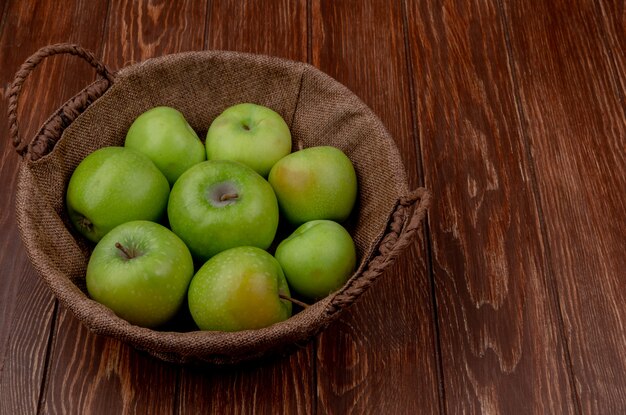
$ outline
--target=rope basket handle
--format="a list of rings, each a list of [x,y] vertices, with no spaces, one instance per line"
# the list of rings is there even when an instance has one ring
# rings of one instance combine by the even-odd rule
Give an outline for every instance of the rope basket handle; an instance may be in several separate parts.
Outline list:
[[[8,118],[9,128],[9,135],[18,154],[23,157],[28,149],[28,143],[23,142],[19,134],[17,110],[18,108],[18,100],[24,83],[31,73],[45,58],[59,54],[68,54],[80,57],[94,68],[100,76],[113,83],[113,75],[111,71],[89,51],[78,45],[66,43],[61,43],[43,47],[30,56],[21,66],[16,74],[9,90]]]
[[[366,289],[370,287],[388,266],[392,264],[400,253],[411,243],[425,216],[431,201],[431,195],[430,191],[422,187],[411,192],[406,196],[399,199],[397,206],[392,215],[387,234],[383,238],[379,246],[379,253],[370,262],[359,278],[342,292],[337,294],[332,300],[327,311],[329,315],[340,311],[354,302]]]

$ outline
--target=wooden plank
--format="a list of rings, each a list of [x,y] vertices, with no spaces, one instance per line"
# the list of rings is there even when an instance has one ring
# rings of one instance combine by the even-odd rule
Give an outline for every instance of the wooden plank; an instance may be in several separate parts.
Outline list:
[[[505,4],[504,9],[510,29],[510,45],[516,82],[520,92],[519,110],[525,127],[543,214],[542,225],[550,256],[552,277],[558,290],[577,393],[583,413],[626,413],[626,272],[626,223],[623,216],[626,211],[626,116],[624,102],[624,40],[616,40],[623,35],[624,2],[617,2],[613,8],[602,2],[605,13],[612,9],[621,23],[604,26],[597,17],[597,3],[585,1],[556,1],[548,3],[533,0]]]
[[[179,404],[177,410],[182,414],[212,413],[227,414],[231,413],[278,414],[308,414],[314,412],[313,346],[311,345],[285,358],[278,358],[265,362],[255,362],[242,366],[227,368],[185,368],[181,374]],[[296,2],[285,0],[265,2],[230,0],[210,3],[206,48],[266,54],[301,61],[306,60],[307,53],[306,44],[306,5],[304,1]]]
[[[313,358],[311,346],[286,357],[277,357],[269,360],[231,367],[188,367],[183,370],[180,380],[180,396],[177,411],[181,414],[307,414],[314,413],[313,405],[314,397],[312,365]]]
[[[361,299],[342,315],[341,319],[321,335],[317,344],[317,369],[318,413],[439,413],[437,354],[431,281],[427,269],[425,240],[421,236]],[[355,7],[347,2],[312,1],[312,63],[351,89],[379,116],[397,142],[405,164],[411,187],[417,187],[420,182],[419,159],[411,114],[410,87],[404,36],[404,21],[400,2],[367,2]]]
[[[0,103],[0,129],[6,133],[0,143],[0,186],[4,195],[0,200],[0,226],[3,234],[0,250],[0,272],[3,281],[0,287],[0,396],[0,413],[35,413],[39,407],[42,382],[46,374],[50,330],[56,314],[55,301],[29,263],[20,241],[15,220],[14,211],[18,158],[9,141],[6,116],[7,106],[6,94],[15,73],[26,58],[42,46],[67,40],[80,42],[89,48],[98,47],[102,33],[102,19],[106,12],[105,8],[92,5],[85,11],[86,1],[72,1],[63,3],[55,2],[42,3],[22,1],[4,2],[0,41],[0,69],[3,85]],[[22,95],[19,116],[22,137],[31,137],[51,112],[95,77],[92,68],[71,58],[54,58],[41,65],[25,85]]]
[[[176,394],[178,367],[161,362],[123,343],[89,333],[73,315],[60,308],[53,347],[43,406],[43,413],[127,414],[161,414],[172,413]]]
[[[68,311],[61,309],[58,317],[43,408],[43,412],[66,413],[123,413],[160,414],[173,412],[176,398],[177,378],[180,371],[178,367],[151,358],[116,340],[95,336],[82,326]],[[112,0],[109,6],[109,12],[106,22],[106,32],[103,37],[104,52],[101,59],[112,68],[119,68],[131,62],[178,51],[202,48],[206,13],[206,2],[194,1],[156,3]]]
[[[298,1],[280,0],[269,2],[226,0],[228,1],[212,2],[209,12],[210,19],[207,30],[206,48],[210,50],[228,50],[263,54],[301,61],[307,61],[307,14],[305,1]]]
[[[599,24],[603,26],[605,36],[603,36],[606,42],[605,46],[609,56],[614,60],[614,74],[616,81],[620,88],[616,91],[624,108],[626,104],[626,52],[626,19],[626,0],[617,0],[615,1],[600,1],[596,2],[597,13],[600,20]]]
[[[496,2],[432,0],[424,2],[406,2],[410,45],[415,76],[417,113],[427,186],[433,190],[436,203],[430,211],[434,279],[436,283],[446,405],[448,413],[576,413],[559,315],[544,251],[530,170],[514,99],[515,92],[509,66],[502,19]]]
[[[115,68],[119,68],[151,58],[167,54],[201,49],[203,45],[206,22],[207,0],[182,0],[174,2],[166,1],[155,2],[150,1],[111,0],[110,9],[107,25],[108,29],[105,36],[103,56],[107,64]]]

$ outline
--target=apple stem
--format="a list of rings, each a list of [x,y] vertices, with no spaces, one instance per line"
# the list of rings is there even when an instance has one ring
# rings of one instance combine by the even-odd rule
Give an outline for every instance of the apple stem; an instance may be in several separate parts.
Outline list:
[[[281,299],[289,301],[303,308],[305,308],[309,307],[309,304],[307,304],[299,300],[293,298],[281,293],[279,293],[279,296]]]
[[[238,194],[236,193],[227,193],[220,196],[220,201],[222,201],[222,202],[238,198]]]
[[[118,242],[116,242],[115,245],[115,247],[121,251],[124,255],[127,260],[134,258],[134,255],[130,252],[122,245]]]

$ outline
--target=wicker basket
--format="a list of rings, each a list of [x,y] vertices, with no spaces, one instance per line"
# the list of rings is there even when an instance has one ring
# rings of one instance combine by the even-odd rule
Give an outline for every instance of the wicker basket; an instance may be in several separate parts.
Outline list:
[[[166,361],[183,362],[237,363],[270,354],[283,353],[305,343],[322,330],[361,295],[412,240],[424,216],[430,197],[425,188],[409,191],[400,156],[392,138],[372,111],[341,84],[309,65],[265,56],[219,51],[181,53],[148,60],[113,73],[90,53],[76,45],[60,44],[43,48],[28,59],[17,73],[9,94],[9,127],[14,144],[21,157],[16,203],[18,225],[29,257],[37,271],[62,304],[93,332],[119,339]],[[295,147],[333,145],[344,151],[355,165],[359,184],[359,197],[354,214],[347,225],[357,245],[358,269],[341,289],[283,322],[261,329],[230,333],[220,332],[152,330],[132,325],[88,297],[83,279],[92,247],[71,228],[64,205],[66,187],[72,172],[84,157],[100,147],[123,144],[126,132],[134,119],[143,112],[160,104],[179,109],[202,138],[212,121],[225,107],[242,102],[252,102],[267,106],[280,113],[290,126]],[[33,69],[46,57],[63,53],[79,56],[95,68],[102,77],[68,101],[48,119],[30,142],[23,143],[18,135],[17,103],[22,84]]]

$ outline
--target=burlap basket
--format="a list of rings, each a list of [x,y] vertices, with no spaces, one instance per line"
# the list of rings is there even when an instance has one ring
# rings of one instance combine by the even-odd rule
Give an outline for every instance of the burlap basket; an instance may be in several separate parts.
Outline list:
[[[166,361],[185,362],[235,363],[292,350],[295,346],[304,344],[339,316],[340,312],[354,302],[412,240],[424,216],[430,197],[425,188],[409,191],[400,156],[392,138],[372,111],[345,87],[310,65],[264,56],[222,51],[190,52],[156,58],[112,72],[89,52],[76,45],[60,44],[42,48],[25,62],[17,73],[9,94],[9,118],[10,134],[17,151],[22,156],[16,196],[17,222],[29,257],[39,274],[62,304],[93,332],[119,339]],[[100,147],[123,144],[126,132],[135,118],[143,112],[157,105],[172,106],[181,111],[200,137],[204,137],[211,122],[226,107],[243,102],[252,102],[267,106],[281,114],[291,128],[295,148],[331,144],[344,151],[355,165],[359,185],[359,199],[349,226],[357,247],[359,268],[341,289],[283,322],[263,329],[230,333],[193,331],[185,332],[152,330],[131,325],[88,297],[84,281],[91,246],[71,228],[65,209],[64,196],[71,173],[84,157]],[[18,133],[17,106],[21,86],[31,71],[46,57],[63,53],[79,56],[95,68],[101,77],[67,102],[48,119],[30,142],[22,142]]]

